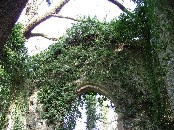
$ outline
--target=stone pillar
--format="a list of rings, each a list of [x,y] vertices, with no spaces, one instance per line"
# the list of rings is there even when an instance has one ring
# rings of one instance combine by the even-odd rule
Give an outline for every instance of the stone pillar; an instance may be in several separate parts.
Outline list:
[[[38,91],[35,91],[29,98],[28,104],[29,104],[28,108],[27,117],[27,130],[50,130],[47,125],[45,120],[41,119],[41,113],[40,115],[41,108],[39,107],[41,107],[39,103],[38,105],[38,101],[37,96]]]
[[[174,27],[174,22],[173,24],[174,17],[174,13],[173,15],[174,9],[172,6],[172,5],[173,4],[166,0],[156,3],[159,4],[155,9],[155,13],[157,17],[156,21],[157,21],[157,29],[159,36],[157,40],[158,44],[157,45],[158,49],[156,50],[158,55],[161,66],[166,70],[165,76],[165,81],[168,94],[168,95],[173,112],[174,112],[174,33],[172,28]],[[172,0],[171,2],[173,2]]]
[[[123,120],[121,115],[119,114],[118,113],[117,124],[117,129],[120,130],[124,130],[123,125]]]

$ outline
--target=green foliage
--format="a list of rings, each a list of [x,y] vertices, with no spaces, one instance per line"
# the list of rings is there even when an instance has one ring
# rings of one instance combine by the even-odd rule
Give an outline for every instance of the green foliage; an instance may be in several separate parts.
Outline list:
[[[131,15],[125,14],[121,14],[118,19],[114,19],[110,22],[103,21],[101,22],[95,18],[86,18],[76,24],[74,24],[72,28],[68,29],[66,35],[62,36],[59,41],[41,53],[28,59],[24,45],[24,39],[21,33],[21,25],[16,25],[7,43],[3,49],[3,52],[0,56],[0,100],[1,104],[0,109],[0,129],[3,129],[6,119],[5,113],[7,113],[10,101],[14,101],[15,96],[19,98],[20,96],[25,99],[27,92],[21,90],[32,90],[34,87],[40,90],[38,95],[39,101],[43,106],[43,119],[47,119],[47,124],[53,124],[59,129],[73,129],[76,123],[76,119],[81,115],[78,110],[79,100],[79,93],[76,93],[80,83],[89,83],[102,85],[112,92],[106,97],[112,97],[117,105],[116,110],[119,114],[123,115],[124,127],[128,129],[134,128],[135,130],[154,129],[169,129],[174,127],[171,115],[171,109],[169,105],[164,79],[166,71],[161,67],[157,53],[167,46],[159,43],[159,39],[158,32],[155,25],[155,20],[153,4],[152,0],[133,0],[137,3],[137,7]],[[87,110],[88,120],[87,126],[90,130],[95,127],[96,115],[95,102],[95,95],[88,94],[84,98]],[[25,113],[26,108],[20,108],[22,103],[26,105],[26,100],[16,99],[18,108],[16,108],[15,115],[15,129],[22,129],[21,122],[20,113]],[[27,88],[26,79],[30,84],[31,88]]]
[[[24,88],[23,85],[25,79],[27,75],[27,68],[26,64],[27,56],[26,50],[24,46],[24,41],[25,41],[22,35],[21,30],[22,26],[18,24],[13,28],[13,29],[11,34],[5,46],[3,47],[0,59],[0,103],[1,101],[0,110],[0,129],[3,129],[7,120],[6,118],[6,114],[8,110],[10,103],[14,99],[18,92]]]
[[[89,130],[91,130],[95,128],[96,121],[97,121],[96,111],[96,107],[97,103],[96,105],[97,101],[96,102],[97,98],[96,100],[96,94],[92,94],[94,93],[90,94],[85,94],[83,97],[85,101],[85,106],[87,113],[86,111],[87,119],[87,123],[85,124],[87,124],[86,128]]]
[[[28,105],[27,102],[27,97],[26,99],[27,95],[25,94],[27,94],[26,90],[21,91],[20,93],[16,98],[13,103],[14,103],[14,106],[12,111],[13,113],[12,117],[13,119],[13,129],[16,130],[23,130],[25,127],[24,121],[23,121],[26,117],[26,113],[28,108],[27,105]]]
[[[37,80],[36,86],[40,89],[39,98],[40,101],[43,105],[44,112],[43,117],[49,121],[49,123],[59,122],[67,124],[73,122],[64,122],[64,118],[67,113],[72,113],[69,111],[73,111],[71,117],[77,109],[77,104],[70,108],[70,104],[77,98],[76,90],[78,86],[75,81],[82,80],[82,82],[101,84],[108,87],[107,88],[113,92],[110,96],[114,98],[118,106],[117,112],[124,115],[125,128],[146,129],[153,129],[162,128],[171,123],[170,119],[164,119],[164,117],[170,115],[170,109],[168,103],[164,80],[161,76],[162,75],[158,57],[156,53],[151,42],[154,38],[152,34],[152,26],[150,18],[153,16],[149,12],[147,2],[145,3],[140,2],[132,15],[123,14],[117,19],[115,19],[110,22],[105,21],[101,22],[94,18],[87,18],[76,24],[74,24],[72,28],[68,29],[66,35],[59,39],[59,41],[40,54],[35,56],[31,60],[31,69],[33,73],[33,80]],[[93,113],[88,113],[90,118]],[[118,51],[120,47],[122,51]]]
[[[4,67],[4,68],[11,78],[11,82],[12,80],[14,84],[19,85],[21,81],[21,83],[22,83],[25,76],[24,74],[27,70],[26,68],[26,64],[25,64],[27,59],[26,48],[24,46],[25,39],[24,38],[21,31],[22,25],[19,25],[17,24],[12,31],[11,35],[10,35],[8,40],[4,48],[3,49],[3,56],[1,61]]]
[[[106,85],[114,93],[110,96],[114,97],[119,107],[116,111],[123,114],[128,127],[134,127],[137,129],[143,128],[148,129],[160,124],[156,124],[156,119],[158,115],[166,113],[159,110],[158,112],[157,105],[162,105],[157,101],[162,101],[158,91],[161,86],[156,86],[157,83],[153,81],[156,73],[151,71],[156,65],[151,64],[151,60],[154,58],[150,49],[150,39],[149,35],[150,29],[146,12],[145,7],[141,6],[135,10],[135,12],[131,17],[124,14],[123,13],[117,21],[117,19],[113,20],[109,23],[105,21],[101,22],[94,18],[88,18],[76,24],[71,28],[67,30],[67,34],[58,40],[60,41],[53,45],[47,50],[38,55],[34,56],[31,60],[31,69],[34,74],[32,78],[37,81],[36,86],[40,89],[39,98],[41,104],[42,102],[44,111],[43,118],[48,120],[49,123],[64,122],[64,117],[71,111],[77,110],[77,104],[71,108],[69,107],[72,101],[76,99],[76,92],[77,84],[74,82],[81,79],[85,82],[87,82]],[[122,44],[123,46],[122,51],[116,51]],[[152,68],[148,68],[149,64]],[[156,114],[152,114],[156,110]],[[65,122],[67,124],[73,122]],[[119,83],[119,86],[115,85]],[[147,57],[147,53],[149,53]]]

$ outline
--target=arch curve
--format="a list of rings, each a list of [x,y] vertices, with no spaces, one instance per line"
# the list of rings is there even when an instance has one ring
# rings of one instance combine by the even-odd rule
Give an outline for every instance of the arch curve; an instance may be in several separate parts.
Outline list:
[[[91,83],[88,83],[80,85],[77,89],[77,94],[80,95],[87,92],[91,91],[96,92],[105,96],[110,100],[111,100],[111,101],[114,105],[115,106],[117,105],[115,100],[112,94],[111,90],[108,89],[104,86],[96,84]],[[124,130],[123,124],[123,120],[121,115],[117,113],[118,114],[117,125],[117,129],[120,130]]]
[[[80,95],[87,92],[91,91],[96,92],[105,96],[110,100],[111,100],[111,101],[114,105],[115,107],[116,105],[116,101],[115,101],[111,91],[105,87],[105,86],[92,83],[87,83],[80,85],[77,89],[77,94]]]

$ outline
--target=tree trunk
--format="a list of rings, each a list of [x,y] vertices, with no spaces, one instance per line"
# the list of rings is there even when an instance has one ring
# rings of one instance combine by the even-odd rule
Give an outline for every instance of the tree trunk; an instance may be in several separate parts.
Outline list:
[[[7,39],[10,34],[12,29],[19,17],[23,9],[28,1],[29,0],[1,0],[0,3],[0,48],[2,48],[5,43],[6,43]],[[0,52],[1,54],[1,50]]]

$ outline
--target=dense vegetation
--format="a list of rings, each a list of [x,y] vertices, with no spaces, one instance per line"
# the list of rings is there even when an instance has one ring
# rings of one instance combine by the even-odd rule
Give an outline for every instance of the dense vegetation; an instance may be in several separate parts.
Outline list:
[[[27,60],[28,58],[26,49],[24,46],[24,42],[25,40],[23,36],[22,35],[21,28],[23,27],[20,25],[16,25],[13,29],[11,34],[6,44],[3,49],[3,52],[1,53],[0,62],[0,103],[1,101],[0,110],[0,129],[3,129],[4,123],[6,123],[7,119],[6,120],[6,115],[8,112],[9,105],[17,99],[20,94],[21,98],[24,93],[22,93],[22,92],[25,87],[24,85],[28,76]]]
[[[123,13],[120,17],[109,22],[104,21],[100,21],[95,18],[85,18],[76,24],[74,24],[72,28],[68,29],[66,34],[59,39],[56,43],[52,45],[46,50],[28,59],[24,45],[24,39],[20,31],[21,26],[16,25],[7,43],[1,56],[0,69],[0,80],[1,84],[0,91],[0,97],[2,104],[0,108],[1,114],[0,126],[4,126],[5,117],[5,113],[7,113],[10,102],[16,101],[17,106],[15,129],[22,129],[19,117],[21,112],[25,113],[27,104],[25,100],[34,89],[39,90],[38,97],[39,101],[43,106],[42,115],[43,119],[47,119],[47,124],[53,124],[60,129],[71,129],[75,127],[76,120],[80,115],[78,112],[78,106],[81,102],[80,97],[83,96],[87,105],[87,111],[88,119],[92,118],[96,118],[91,111],[95,112],[95,93],[88,93],[86,96],[82,93],[77,93],[78,86],[85,84],[89,84],[105,86],[111,93],[105,96],[113,98],[117,106],[115,111],[123,116],[124,128],[132,128],[136,130],[153,129],[174,129],[171,109],[169,103],[165,81],[166,70],[161,65],[157,52],[161,49],[158,45],[158,35],[155,23],[155,17],[152,12],[154,8],[152,7],[153,3],[149,0],[148,2],[141,1],[137,1],[137,7],[133,13],[129,14]],[[90,121],[87,124],[88,129],[95,127],[95,120]],[[25,103],[25,107],[19,108]],[[28,88],[28,82],[30,85]]]

